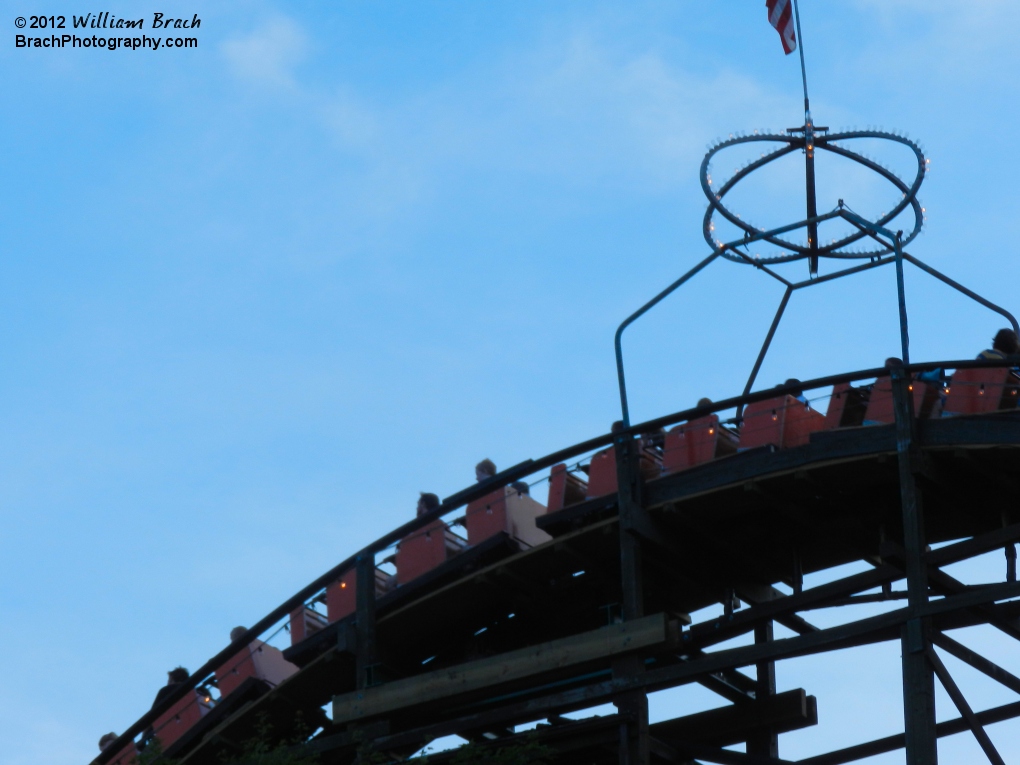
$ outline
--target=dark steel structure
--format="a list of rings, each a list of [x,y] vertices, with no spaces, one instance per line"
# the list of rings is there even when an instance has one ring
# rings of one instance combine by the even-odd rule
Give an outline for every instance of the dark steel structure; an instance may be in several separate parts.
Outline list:
[[[711,147],[702,162],[700,171],[701,185],[709,203],[703,221],[703,235],[713,252],[622,322],[615,335],[615,344],[623,423],[630,424],[622,348],[622,334],[627,327],[718,258],[755,267],[786,287],[784,294],[743,391],[749,394],[791,297],[799,290],[893,263],[896,269],[902,361],[909,363],[909,336],[902,262],[907,261],[984,306],[1008,319],[1014,331],[1020,334],[1020,325],[1013,315],[903,250],[922,232],[925,211],[916,197],[929,166],[920,147],[906,136],[878,130],[848,131],[830,134],[827,127],[814,127],[808,111],[803,127],[789,129],[786,134],[754,131],[751,135],[732,137]],[[804,152],[808,217],[801,221],[768,230],[756,228],[724,204],[726,195],[750,174],[797,150]],[[900,202],[873,222],[851,211],[841,198],[837,208],[820,216],[817,212],[814,157],[818,149],[841,156],[879,174],[902,194]],[[878,139],[898,143],[909,148],[916,159],[916,172],[909,184],[886,167],[841,144],[856,139]],[[721,150],[755,143],[778,143],[782,145],[743,167],[716,189],[710,172],[712,160]],[[819,225],[834,220],[846,221],[856,230],[824,245],[818,241]],[[808,259],[809,279],[791,282],[771,266]],[[725,243],[714,236],[716,213],[744,232],[742,237]],[[818,265],[821,258],[837,261],[866,260],[868,262],[818,276]],[[753,257],[746,252],[748,244],[767,243],[785,250],[777,256]],[[890,230],[887,226],[908,210],[912,219],[909,233]],[[807,230],[806,243],[794,242],[785,235],[801,229]],[[870,249],[849,249],[864,240],[875,243]]]

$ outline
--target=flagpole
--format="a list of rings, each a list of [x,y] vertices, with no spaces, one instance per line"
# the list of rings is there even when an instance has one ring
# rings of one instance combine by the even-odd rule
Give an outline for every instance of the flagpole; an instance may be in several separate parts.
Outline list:
[[[802,75],[802,83],[803,87],[805,116],[806,123],[810,123],[810,110],[806,74],[806,70],[803,41],[799,13],[799,6],[797,0],[793,0],[794,15],[796,27],[797,44],[798,48]]]
[[[811,117],[807,86],[803,39],[800,22],[798,1],[793,0],[794,17],[796,26],[796,35],[801,67],[804,98],[805,122],[804,127],[805,149],[806,212],[809,221],[817,216],[816,190],[814,160],[814,129]],[[809,276],[813,277],[817,275],[819,263],[818,246],[818,231],[817,222],[811,221],[807,227],[807,233],[809,257]]]

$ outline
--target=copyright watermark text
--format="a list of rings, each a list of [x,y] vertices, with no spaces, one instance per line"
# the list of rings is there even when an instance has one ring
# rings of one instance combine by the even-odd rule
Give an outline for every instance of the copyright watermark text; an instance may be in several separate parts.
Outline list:
[[[97,48],[109,50],[153,50],[198,47],[198,38],[190,36],[173,36],[173,30],[198,30],[201,26],[201,19],[196,12],[190,16],[171,16],[160,11],[134,18],[126,18],[104,11],[97,13],[43,16],[39,15],[17,16],[14,23],[16,28],[30,30],[32,32],[15,34],[15,48]],[[169,33],[164,36],[153,36],[138,33],[145,29],[165,31]],[[128,31],[132,36],[121,36]]]

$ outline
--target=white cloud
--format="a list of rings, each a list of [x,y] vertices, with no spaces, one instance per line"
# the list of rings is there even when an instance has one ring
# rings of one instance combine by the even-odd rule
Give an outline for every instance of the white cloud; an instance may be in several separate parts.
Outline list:
[[[971,86],[983,84],[990,79],[1012,79],[1012,70],[1005,63],[1004,56],[1012,51],[1020,25],[1020,5],[1013,0],[982,0],[961,5],[947,2],[933,3],[928,0],[856,0],[863,18],[872,18],[875,23],[868,45],[862,50],[862,58],[871,64],[870,70],[878,75],[901,78],[906,73],[911,84],[917,75],[929,81],[954,82],[970,82]]]
[[[289,86],[294,84],[294,68],[304,57],[308,47],[306,35],[296,23],[285,17],[276,17],[246,36],[232,38],[224,42],[221,49],[235,74],[239,77],[257,84],[273,86]]]
[[[320,110],[323,119],[329,129],[344,147],[370,148],[377,136],[379,127],[377,114],[355,95],[345,89],[333,95],[325,97]]]
[[[383,105],[345,93],[341,96],[314,96],[331,132],[346,146],[362,148],[379,164],[397,163],[404,171],[432,175],[452,169],[557,179],[557,183],[588,184],[608,179],[661,187],[689,181],[707,142],[719,132],[721,124],[732,130],[732,114],[739,111],[750,126],[785,123],[789,118],[789,99],[763,88],[755,79],[729,71],[704,75],[649,51],[626,52],[617,50],[611,42],[583,32],[545,41],[493,64],[487,71],[463,73],[407,100]]]
[[[744,126],[761,126],[785,119],[788,105],[777,93],[765,91],[754,79],[726,70],[709,75],[697,73],[654,52],[622,53],[613,50],[611,44],[586,36],[578,36],[555,50],[566,50],[560,61],[549,67],[537,67],[534,76],[534,110],[571,141],[580,141],[580,148],[591,150],[590,159],[598,162],[604,139],[614,143],[615,153],[623,162],[653,176],[673,175],[680,164],[700,161],[706,141],[713,137],[723,122],[732,128],[732,114],[741,113]]]

